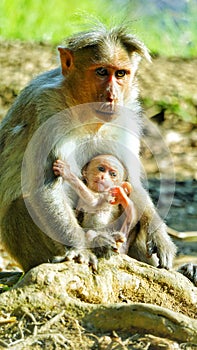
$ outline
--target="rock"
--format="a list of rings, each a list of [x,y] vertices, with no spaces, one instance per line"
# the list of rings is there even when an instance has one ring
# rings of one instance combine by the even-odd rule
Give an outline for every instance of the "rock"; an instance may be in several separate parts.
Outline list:
[[[162,336],[173,340],[190,341],[197,341],[197,322],[194,318],[196,314],[197,290],[188,279],[177,272],[152,267],[123,255],[114,255],[108,260],[100,259],[98,273],[93,273],[91,269],[86,265],[69,262],[58,264],[44,264],[32,269],[9,291],[2,294],[0,304],[2,312],[19,318],[23,312],[36,313],[40,310],[47,312],[55,309],[60,313],[63,309],[68,315],[78,320],[85,329],[107,331],[112,330],[128,332],[132,329],[136,331],[148,332],[156,336]]]

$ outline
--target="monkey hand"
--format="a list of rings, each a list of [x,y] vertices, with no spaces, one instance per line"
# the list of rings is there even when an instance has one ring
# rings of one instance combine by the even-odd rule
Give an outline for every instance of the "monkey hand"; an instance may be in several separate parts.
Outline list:
[[[68,180],[72,175],[69,164],[58,159],[53,163],[53,170],[55,175],[57,176],[61,176],[64,180]]]
[[[96,255],[95,255],[88,249],[71,248],[65,251],[67,252],[62,256],[55,256],[52,260],[51,262],[54,263],[60,263],[66,261],[74,261],[81,264],[86,264],[90,266],[91,266],[93,271],[97,271],[98,260],[97,259]]]
[[[109,190],[109,194],[114,198],[112,199],[111,199],[109,203],[113,205],[119,204],[123,206],[124,209],[129,206],[129,199],[127,195],[127,194],[122,186],[115,186],[117,187],[113,187]]]
[[[156,254],[159,262],[158,267],[160,268],[171,269],[172,267],[174,257],[176,253],[176,248],[170,237],[168,235],[166,231],[166,228],[164,224],[161,224],[155,231],[150,234],[149,232],[147,235],[147,239],[146,243],[147,251],[147,258],[151,258],[154,253]]]
[[[125,236],[123,233],[119,232],[109,233],[111,232],[101,232],[99,233],[91,230],[87,232],[88,237],[89,235],[89,240],[91,247],[91,249],[98,258],[103,257],[107,258],[108,260],[113,253],[117,253],[120,245],[125,241]]]

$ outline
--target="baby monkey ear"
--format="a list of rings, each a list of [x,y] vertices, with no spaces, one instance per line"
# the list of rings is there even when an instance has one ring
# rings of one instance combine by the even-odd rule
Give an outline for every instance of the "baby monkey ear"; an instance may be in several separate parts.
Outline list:
[[[70,49],[60,46],[59,45],[58,50],[60,54],[60,58],[62,70],[62,74],[65,76],[73,69],[74,65],[74,57],[73,53]]]
[[[86,181],[87,177],[87,168],[89,163],[88,163],[86,164],[85,164],[81,170],[82,177],[84,177],[81,179]]]

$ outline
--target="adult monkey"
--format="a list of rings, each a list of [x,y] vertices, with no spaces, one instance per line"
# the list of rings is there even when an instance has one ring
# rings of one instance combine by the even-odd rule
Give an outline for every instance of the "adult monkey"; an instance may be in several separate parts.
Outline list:
[[[90,146],[83,149],[84,159],[84,164],[95,155],[105,153],[114,154],[117,148],[108,142],[110,138],[110,129],[101,136],[97,136],[105,124],[116,116],[116,106],[124,106],[132,109],[139,120],[141,115],[141,110],[137,100],[138,92],[136,82],[136,73],[141,56],[150,59],[148,51],[144,44],[128,33],[124,27],[114,28],[108,31],[102,26],[98,26],[95,30],[78,34],[68,39],[65,47],[59,47],[61,67],[41,75],[32,81],[22,92],[15,102],[2,123],[1,134],[1,168],[0,172],[1,214],[1,235],[2,241],[8,251],[26,272],[32,267],[44,262],[51,261],[58,255],[64,256],[66,254],[68,258],[77,258],[81,261],[85,261],[96,267],[97,260],[90,250],[84,249],[86,245],[83,229],[79,226],[72,209],[70,194],[65,202],[65,193],[62,193],[61,184],[55,187],[51,171],[54,159],[63,157],[61,146],[68,133],[61,137],[61,142],[56,144],[51,151],[52,156],[47,159],[45,173],[46,178],[39,191],[38,200],[48,216],[52,217],[53,227],[55,233],[49,236],[36,226],[27,210],[21,190],[21,167],[25,150],[32,136],[42,123],[63,110],[80,104],[99,102],[99,108],[94,112],[100,116],[100,121],[89,126],[89,129],[82,129],[74,136],[76,142],[85,135],[91,139]],[[165,225],[158,216],[150,199],[140,183],[139,165],[136,169],[132,166],[132,172],[136,172],[136,182],[133,186],[132,199],[142,215],[136,229],[136,239],[129,251],[130,256],[153,265],[167,268],[171,268],[176,249],[166,232]],[[139,144],[140,126],[134,117],[132,121],[137,130],[137,140],[134,151],[135,156],[139,159]],[[121,152],[122,160],[130,172],[127,153]],[[69,113],[65,113],[65,124],[69,129],[72,122]],[[151,232],[148,224],[152,219]],[[66,243],[63,245],[63,237]],[[128,181],[133,182],[131,177]]]

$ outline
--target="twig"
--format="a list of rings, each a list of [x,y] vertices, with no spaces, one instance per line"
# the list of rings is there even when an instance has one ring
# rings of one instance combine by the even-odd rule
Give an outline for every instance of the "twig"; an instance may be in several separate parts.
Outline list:
[[[0,319],[0,325],[3,325],[8,323],[12,323],[16,322],[16,317],[14,316],[6,319]]]
[[[42,326],[40,327],[39,332],[39,333],[43,333],[49,330],[54,323],[58,322],[65,313],[64,309],[63,311],[52,318],[48,321]]]
[[[38,324],[33,314],[27,311],[25,313],[30,319],[31,317],[32,322],[33,320],[34,327],[33,332],[33,336],[36,336],[38,332],[38,329],[37,324]]]
[[[178,239],[188,241],[197,241],[197,231],[189,231],[181,232],[177,231],[174,229],[168,226],[167,229],[168,234],[170,234],[172,236],[177,238]]]

